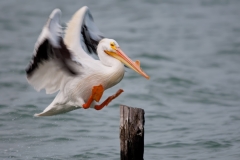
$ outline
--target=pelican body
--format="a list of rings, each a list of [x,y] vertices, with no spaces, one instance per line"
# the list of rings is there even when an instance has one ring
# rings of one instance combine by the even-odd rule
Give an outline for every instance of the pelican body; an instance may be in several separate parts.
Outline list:
[[[67,27],[64,38],[62,34],[63,32],[60,23],[61,12],[59,9],[55,9],[51,14],[40,35],[35,45],[34,54],[31,61],[26,70],[27,78],[28,82],[38,91],[45,89],[47,94],[58,93],[52,103],[42,112],[34,116],[49,116],[68,112],[80,108],[93,108],[99,110],[106,106],[114,99],[120,95],[124,90],[120,89],[114,94],[101,103],[98,104],[105,90],[119,83],[122,79],[125,71],[124,64],[149,80],[149,76],[140,68],[140,61],[133,61],[121,50],[119,45],[115,40],[106,38],[102,34],[94,23],[92,16],[88,8],[86,6],[81,8],[74,14]],[[92,52],[98,54],[99,60],[93,58],[85,52]]]

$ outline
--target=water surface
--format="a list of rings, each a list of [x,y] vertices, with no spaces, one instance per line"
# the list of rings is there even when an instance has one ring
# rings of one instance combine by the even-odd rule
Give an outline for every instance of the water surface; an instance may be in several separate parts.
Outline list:
[[[145,147],[144,158],[148,160],[159,159],[171,160],[178,159],[195,159],[238,160],[240,156],[240,110],[239,106],[240,100],[240,1],[236,0],[167,0],[99,1],[70,1],[59,0],[51,1],[9,0],[0,2],[0,29],[1,33],[0,44],[0,159],[26,160],[39,159],[53,160],[68,159],[119,159],[119,105],[123,104],[144,109],[146,122],[145,127]],[[44,91],[37,92],[27,83],[24,70],[31,58],[34,44],[51,11],[59,7],[62,11],[63,26],[77,10],[85,4],[89,7],[98,26],[105,36],[117,40],[123,50],[133,59],[141,60],[142,67],[152,78],[148,81],[131,70],[127,69],[124,79],[116,86],[106,91],[103,99],[120,88],[124,89],[124,93],[107,107],[100,111],[90,110],[76,110],[66,114],[43,118],[36,118],[32,115],[40,112],[51,103],[55,95],[46,95]]]

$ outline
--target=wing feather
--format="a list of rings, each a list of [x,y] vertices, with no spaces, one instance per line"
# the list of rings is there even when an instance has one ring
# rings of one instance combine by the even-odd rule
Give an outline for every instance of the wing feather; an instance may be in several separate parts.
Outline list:
[[[77,11],[69,22],[66,30],[65,33],[64,41],[67,46],[73,53],[76,57],[80,59],[85,58],[91,59],[93,58],[86,53],[87,52],[92,53],[90,52],[96,53],[96,49],[99,42],[104,37],[95,24],[93,20],[93,18],[88,8],[89,7],[84,6]]]
[[[73,63],[72,58],[73,57],[71,53],[67,48],[63,41],[62,36],[62,32],[61,27],[59,23],[61,15],[61,11],[59,9],[55,9],[51,14],[38,39],[35,45],[34,54],[30,63],[26,69],[27,78],[29,83],[34,86],[35,89],[39,91],[44,88],[46,89],[46,93],[50,94],[55,92],[59,90],[62,84],[65,83],[68,78],[77,74],[78,74],[76,68],[75,63]],[[79,62],[78,65],[79,67]]]

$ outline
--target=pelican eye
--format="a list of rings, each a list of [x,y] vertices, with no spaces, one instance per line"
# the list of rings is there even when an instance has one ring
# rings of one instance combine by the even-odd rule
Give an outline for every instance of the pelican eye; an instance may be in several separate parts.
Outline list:
[[[116,47],[114,42],[111,42],[110,45],[112,49],[116,50]]]

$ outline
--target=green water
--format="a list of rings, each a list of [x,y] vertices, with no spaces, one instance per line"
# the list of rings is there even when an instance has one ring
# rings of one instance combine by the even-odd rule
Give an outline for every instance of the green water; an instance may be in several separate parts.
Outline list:
[[[54,160],[77,159],[119,159],[120,155],[119,132],[119,105],[124,104],[129,106],[143,108],[145,112],[145,146],[144,159],[149,160],[172,160],[176,159],[189,160],[201,159],[232,160],[238,160],[240,156],[240,43],[240,1],[236,0],[147,0],[119,1],[115,0],[95,1],[91,0],[85,1],[71,1],[57,0],[53,1],[9,0],[0,2],[0,155],[0,159],[26,160],[39,159]],[[116,86],[106,91],[103,99],[122,88],[125,92],[107,107],[100,111],[91,110],[76,110],[66,114],[43,118],[36,118],[32,115],[40,112],[51,103],[55,95],[46,95],[44,91],[37,92],[27,83],[24,70],[32,56],[33,48],[39,34],[49,15],[54,8],[60,8],[62,12],[62,23],[67,22],[74,13],[85,4],[89,7],[98,26],[106,37],[113,38],[119,43],[121,47],[132,59],[141,61],[142,67],[152,78],[148,81],[131,70],[127,69],[123,80]]]

